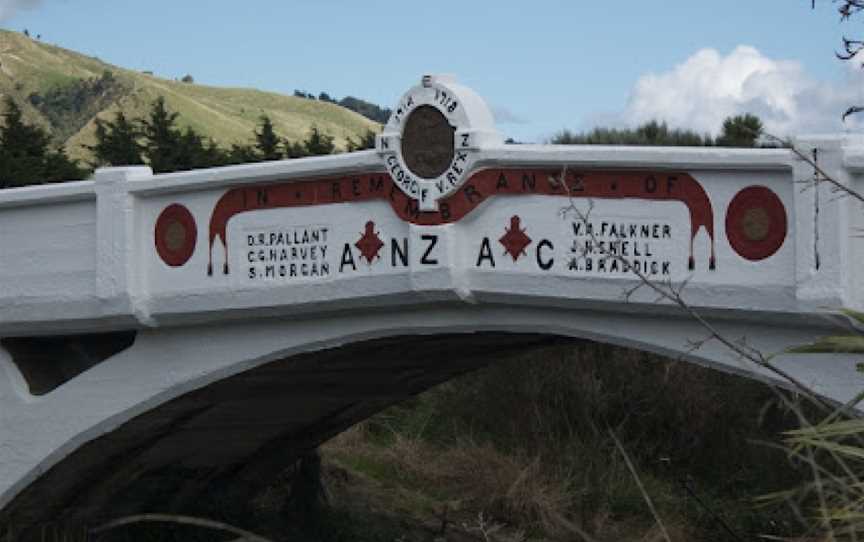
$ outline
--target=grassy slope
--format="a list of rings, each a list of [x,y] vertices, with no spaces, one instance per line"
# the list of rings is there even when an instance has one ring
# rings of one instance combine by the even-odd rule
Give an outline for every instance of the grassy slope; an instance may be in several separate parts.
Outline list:
[[[378,130],[377,124],[338,105],[251,89],[218,88],[169,80],[113,66],[91,57],[33,40],[17,33],[0,30],[0,95],[10,95],[24,106],[26,120],[44,127],[53,133],[60,131],[29,103],[28,98],[32,93],[44,94],[50,89],[72,84],[78,80],[98,78],[108,69],[125,90],[116,102],[98,113],[101,118],[112,118],[115,111],[121,109],[131,118],[143,116],[156,96],[164,96],[170,109],[179,113],[181,126],[190,126],[224,146],[249,142],[261,114],[270,116],[277,133],[292,140],[302,139],[314,124],[324,132],[333,135],[338,146],[343,147],[348,136],[356,138],[369,129]],[[67,151],[73,158],[87,158],[87,152],[82,146],[93,142],[94,121],[90,119],[85,126],[64,141]]]

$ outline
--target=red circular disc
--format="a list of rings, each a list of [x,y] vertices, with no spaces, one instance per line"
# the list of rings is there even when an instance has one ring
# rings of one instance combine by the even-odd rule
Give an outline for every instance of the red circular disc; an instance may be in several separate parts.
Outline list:
[[[750,186],[739,191],[731,201],[727,210],[725,224],[727,237],[732,247],[741,257],[753,261],[762,260],[774,254],[783,244],[787,234],[787,216],[785,208],[779,197],[771,190],[763,186]]]
[[[168,265],[174,267],[181,266],[189,260],[194,252],[197,239],[197,229],[193,215],[185,206],[178,204],[172,204],[165,208],[159,216],[155,226],[155,244],[157,252],[163,261]]]

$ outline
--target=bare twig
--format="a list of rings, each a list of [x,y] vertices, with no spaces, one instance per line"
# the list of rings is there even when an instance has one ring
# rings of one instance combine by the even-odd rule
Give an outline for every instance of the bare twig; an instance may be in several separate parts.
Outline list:
[[[580,537],[586,542],[597,542],[595,538],[590,535],[583,529],[576,524],[561,516],[557,516],[555,519],[557,523],[558,523],[571,531]]]
[[[770,357],[751,346],[743,339],[733,340],[722,333],[696,310],[688,304],[683,296],[683,290],[687,283],[687,280],[676,286],[670,279],[662,282],[654,281],[635,266],[630,266],[625,257],[619,254],[613,254],[599,244],[595,234],[588,229],[589,216],[576,205],[571,194],[569,206],[561,212],[565,215],[571,211],[586,227],[586,234],[591,240],[595,250],[605,258],[618,260],[623,264],[628,264],[629,270],[640,280],[636,286],[624,292],[625,299],[629,299],[639,288],[646,287],[656,293],[659,301],[666,301],[676,306],[708,332],[708,337],[702,343],[712,340],[717,341],[742,358],[769,371],[782,380],[787,382],[812,403],[829,412],[834,410],[829,403],[814,394],[810,388],[786,371],[770,362]],[[561,179],[566,181],[566,165],[562,171]],[[589,210],[593,209],[593,202],[589,201]],[[564,182],[564,188],[569,192],[569,186]]]
[[[622,456],[642,495],[654,518],[666,542],[671,542],[671,539],[656,509],[650,496],[644,487],[634,465],[619,439],[611,427],[607,427],[608,432]]]
[[[820,181],[825,181],[832,185],[835,189],[864,203],[864,195],[835,179],[822,168],[818,164],[814,159],[798,148],[791,141],[769,133],[763,133],[764,136],[780,143],[787,147],[797,157],[811,166],[818,175]],[[844,117],[851,113],[848,110],[844,115]]]

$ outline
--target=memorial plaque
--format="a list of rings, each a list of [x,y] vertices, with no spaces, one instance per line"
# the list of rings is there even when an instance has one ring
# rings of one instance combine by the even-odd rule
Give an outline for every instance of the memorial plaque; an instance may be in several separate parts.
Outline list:
[[[410,88],[402,97],[394,108],[393,113],[376,141],[376,148],[386,171],[395,182],[398,189],[415,202],[421,212],[436,212],[440,202],[457,192],[476,168],[477,158],[483,150],[503,144],[503,140],[495,128],[492,113],[478,95],[446,76],[424,76],[421,85]]]
[[[449,124],[446,117],[436,108],[428,105],[424,105],[416,108],[407,118],[402,136],[402,155],[409,170],[417,176],[427,179],[434,179],[445,173],[452,163],[455,154],[454,145],[454,136],[455,128]]]

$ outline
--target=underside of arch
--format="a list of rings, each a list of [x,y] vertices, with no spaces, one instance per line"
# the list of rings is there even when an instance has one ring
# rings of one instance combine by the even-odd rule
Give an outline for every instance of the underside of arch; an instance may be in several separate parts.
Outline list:
[[[4,525],[30,526],[52,521],[87,523],[130,513],[188,511],[201,495],[212,495],[214,490],[250,494],[261,484],[269,484],[293,460],[336,434],[388,406],[469,371],[546,346],[579,343],[585,339],[671,356],[765,381],[771,375],[740,363],[720,344],[708,341],[694,354],[690,340],[704,337],[705,330],[693,321],[647,315],[510,306],[436,305],[419,310],[329,314],[324,318],[297,318],[289,326],[277,319],[228,326],[167,329],[140,332],[132,347],[77,377],[41,400],[17,405],[33,421],[57,416],[55,408],[80,408],[65,418],[79,423],[21,462],[29,470],[19,469],[0,514],[0,534]],[[854,365],[858,358],[822,360],[793,356],[782,359],[783,368],[827,397],[844,401],[860,392],[861,378]],[[754,347],[770,353],[819,335],[823,330],[749,322],[717,322],[718,328],[729,337],[752,337]],[[39,439],[21,438],[6,450],[22,458]],[[102,400],[98,393],[105,382],[112,386]],[[15,429],[26,436],[31,427],[24,422]]]
[[[125,331],[43,337],[0,338],[0,345],[10,353],[12,360],[25,380],[32,395],[37,396],[46,394],[114,355],[132,346],[137,333],[133,330]]]
[[[405,336],[371,340],[277,360],[217,382],[174,399],[136,417],[111,432],[85,444],[43,474],[0,512],[0,525],[8,524],[20,529],[49,522],[86,523],[130,513],[185,510],[203,493],[217,487],[241,493],[268,482],[292,461],[338,433],[390,405],[417,394],[437,384],[497,361],[544,346],[577,342],[548,335],[489,332],[424,336]]]

